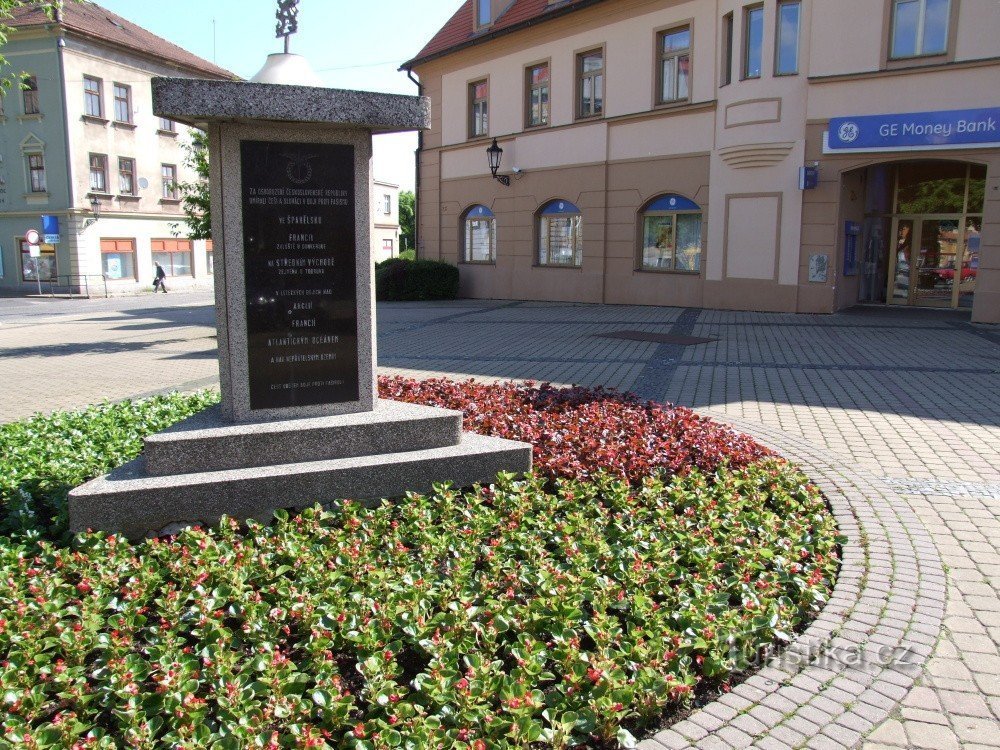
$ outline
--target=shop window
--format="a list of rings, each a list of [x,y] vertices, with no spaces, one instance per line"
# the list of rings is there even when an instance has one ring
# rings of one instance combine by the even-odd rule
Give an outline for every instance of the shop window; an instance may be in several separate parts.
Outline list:
[[[176,239],[153,239],[151,243],[152,261],[161,265],[168,276],[192,276],[192,252],[193,244],[192,240]]]
[[[119,195],[132,196],[136,195],[135,163],[135,159],[122,157],[118,159],[119,169]]]
[[[21,260],[21,272],[22,280],[26,282],[35,282],[39,280],[44,282],[57,281],[57,264],[55,246],[47,244],[40,245],[40,256],[36,258],[31,258],[29,245],[22,237],[19,241]]]
[[[640,270],[659,271],[700,272],[702,251],[702,209],[691,200],[678,195],[669,194],[656,197],[641,212],[641,239],[639,263]]]
[[[892,9],[892,23],[891,58],[901,58],[945,54],[947,50],[951,9],[951,0],[893,0]]]
[[[762,67],[762,59],[764,16],[764,6],[753,6],[745,9],[744,14],[743,75],[743,79],[756,79],[761,77]]]
[[[463,260],[467,263],[495,263],[496,237],[496,229],[495,216],[490,209],[482,205],[477,205],[468,209],[463,216]]]
[[[120,83],[115,83],[113,87],[114,101],[114,118],[116,122],[127,124],[132,124],[131,87]]]
[[[583,53],[577,56],[577,118],[595,117],[604,113],[604,53],[602,49],[598,49]]]
[[[470,120],[469,129],[470,137],[476,137],[487,136],[489,129],[489,106],[488,102],[489,86],[487,81],[479,81],[469,85]]]
[[[548,125],[550,117],[550,68],[548,62],[526,68],[526,127],[535,127]]]
[[[799,61],[799,44],[801,17],[801,0],[781,0],[777,7],[777,22],[775,68],[775,75],[794,75],[798,73]]]
[[[658,67],[658,104],[669,103],[688,100],[690,93],[691,61],[691,43],[692,39],[690,27],[686,26],[662,32],[658,35],[659,62]]]
[[[578,267],[582,265],[582,214],[574,204],[563,200],[553,200],[542,207],[538,214],[539,242],[538,264],[544,266],[555,266]]]
[[[33,76],[25,76],[22,80],[22,95],[23,113],[26,115],[36,115],[41,114],[39,97],[39,93],[37,77]]]
[[[84,99],[85,107],[84,112],[86,116],[96,118],[103,118],[102,84],[101,80],[93,77],[85,76],[83,80],[84,82]]]
[[[108,172],[107,155],[101,154],[89,154],[89,166],[90,174],[89,179],[90,191],[100,193],[108,193],[107,176]]]
[[[109,279],[116,280],[125,279],[136,280],[136,243],[134,239],[109,239],[101,238],[100,243],[102,262],[102,272]]]

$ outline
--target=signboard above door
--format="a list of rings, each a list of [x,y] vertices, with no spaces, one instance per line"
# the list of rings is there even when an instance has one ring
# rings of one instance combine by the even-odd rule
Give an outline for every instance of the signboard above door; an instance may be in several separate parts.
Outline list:
[[[844,153],[917,151],[1000,147],[1000,107],[976,109],[842,117],[831,118],[828,132],[824,136],[824,154]]]

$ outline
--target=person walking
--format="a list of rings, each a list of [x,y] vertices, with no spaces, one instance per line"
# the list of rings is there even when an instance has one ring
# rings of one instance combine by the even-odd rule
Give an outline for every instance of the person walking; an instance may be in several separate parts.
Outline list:
[[[165,284],[165,280],[166,274],[163,268],[158,262],[154,262],[156,267],[154,282],[154,295],[157,290],[161,290],[165,293],[168,293]]]

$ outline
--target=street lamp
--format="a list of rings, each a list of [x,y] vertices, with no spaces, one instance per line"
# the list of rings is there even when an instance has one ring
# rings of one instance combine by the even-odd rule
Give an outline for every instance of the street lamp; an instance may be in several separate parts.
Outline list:
[[[505,186],[510,186],[510,178],[505,175],[497,175],[502,159],[503,149],[499,146],[496,138],[494,138],[491,146],[487,148],[487,152],[490,169],[493,177],[498,181]]]
[[[89,202],[92,213],[92,217],[87,219],[84,223],[84,229],[85,229],[97,222],[100,216],[100,212],[101,206],[100,201],[96,195],[92,195]]]

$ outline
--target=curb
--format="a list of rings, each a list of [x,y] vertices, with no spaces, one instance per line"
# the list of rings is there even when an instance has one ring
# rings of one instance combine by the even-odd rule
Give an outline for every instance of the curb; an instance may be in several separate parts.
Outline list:
[[[772,750],[852,748],[888,717],[910,690],[931,654],[941,631],[946,599],[945,572],[931,537],[908,504],[892,486],[878,478],[841,465],[803,439],[714,412],[709,417],[750,435],[799,466],[825,494],[841,532],[848,540],[843,549],[841,570],[829,602],[807,630],[745,682],[680,722],[637,745],[642,750],[727,750],[749,748]]]

